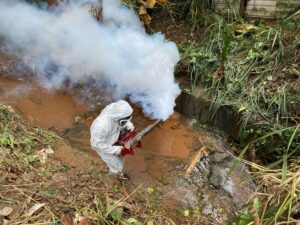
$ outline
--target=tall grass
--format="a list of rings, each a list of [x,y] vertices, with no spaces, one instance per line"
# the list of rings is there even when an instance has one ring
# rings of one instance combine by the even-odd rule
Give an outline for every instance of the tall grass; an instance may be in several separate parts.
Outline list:
[[[296,159],[290,166],[286,168],[286,179],[282,181],[281,175],[284,169],[270,169],[253,163],[247,162],[251,167],[257,169],[256,178],[260,184],[257,189],[255,198],[240,212],[238,217],[232,223],[236,225],[259,224],[265,225],[282,224],[298,224],[299,218],[300,200],[299,202],[300,191],[299,187],[300,183],[300,174],[299,159]]]
[[[244,24],[239,22],[229,23],[221,17],[216,15],[214,19],[215,22],[208,26],[204,34],[204,39],[201,44],[195,42],[182,44],[180,47],[182,55],[182,62],[188,64],[189,73],[191,81],[192,88],[200,82],[205,84],[208,90],[209,96],[214,100],[211,109],[214,113],[223,105],[230,105],[243,115],[243,128],[247,128],[248,118],[253,117],[261,118],[273,124],[276,117],[280,121],[284,118],[291,117],[293,112],[289,109],[288,102],[293,101],[300,102],[297,93],[290,92],[291,88],[294,84],[290,82],[293,78],[284,73],[291,65],[287,62],[286,58],[295,62],[297,61],[297,57],[300,53],[299,46],[300,37],[298,35],[293,42],[288,45],[284,46],[283,33],[283,27],[280,25],[273,27],[262,25],[254,26],[250,24]],[[237,31],[242,29],[246,30],[244,34],[238,34]],[[252,28],[247,30],[248,26]]]
[[[172,1],[168,1],[167,8],[168,6],[169,11],[173,17],[179,20],[186,20],[193,30],[195,28],[206,24],[206,18],[209,13],[213,10],[213,0],[170,0]]]
[[[201,42],[187,42],[180,45],[182,64],[187,64],[188,72],[191,83],[191,90],[200,84],[206,87],[207,96],[212,102],[210,109],[212,116],[216,115],[220,107],[228,107],[241,116],[238,144],[241,150],[239,158],[235,164],[245,156],[251,149],[258,161],[266,167],[255,165],[256,175],[260,184],[258,192],[258,197],[241,212],[235,223],[240,225],[247,224],[279,224],[294,223],[299,217],[299,199],[300,195],[298,186],[300,181],[299,176],[300,172],[298,164],[300,157],[300,133],[298,124],[300,124],[299,110],[300,106],[300,84],[299,80],[300,68],[300,53],[299,18],[300,13],[296,11],[294,15],[272,26],[245,23],[241,20],[234,18],[229,20],[217,15],[210,15],[210,23],[206,28]]]

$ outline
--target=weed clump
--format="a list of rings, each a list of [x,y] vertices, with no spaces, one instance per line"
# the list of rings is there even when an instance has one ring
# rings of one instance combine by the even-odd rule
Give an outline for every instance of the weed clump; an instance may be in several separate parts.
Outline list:
[[[2,158],[2,160],[9,159],[15,162],[19,160],[28,162],[27,166],[34,162],[33,155],[37,150],[41,150],[43,148],[50,148],[54,147],[56,141],[60,139],[52,132],[35,127],[31,126],[18,115],[14,111],[10,106],[0,105],[0,146],[4,152],[6,151],[8,157]]]

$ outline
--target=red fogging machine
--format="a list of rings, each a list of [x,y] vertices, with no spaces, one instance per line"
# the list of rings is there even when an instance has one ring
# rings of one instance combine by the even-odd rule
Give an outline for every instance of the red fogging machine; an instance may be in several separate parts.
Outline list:
[[[154,129],[161,121],[162,120],[157,120],[152,124],[148,126],[144,129],[142,131],[138,132],[136,130],[132,131],[129,131],[124,135],[120,137],[117,143],[118,145],[125,146],[126,143],[129,143],[130,147],[130,149],[128,149],[124,147],[123,148],[121,152],[121,155],[124,156],[128,154],[133,155],[135,154],[135,152],[134,148],[138,148],[142,147],[141,139],[144,137]]]

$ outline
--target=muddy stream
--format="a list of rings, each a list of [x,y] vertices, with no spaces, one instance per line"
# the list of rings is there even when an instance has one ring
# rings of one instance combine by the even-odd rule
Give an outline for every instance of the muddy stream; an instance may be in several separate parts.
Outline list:
[[[91,149],[89,142],[90,135],[89,128],[92,122],[104,106],[100,106],[95,109],[91,110],[89,105],[79,97],[72,94],[72,91],[61,90],[51,91],[44,89],[37,84],[10,77],[0,77],[0,101],[11,106],[31,123],[44,128],[52,130],[68,140],[72,146],[94,158],[101,165],[102,163],[95,151]],[[198,134],[189,128],[189,121],[183,118],[176,112],[172,117],[155,129],[147,136],[142,141],[143,147],[137,150],[136,155],[132,156],[126,156],[125,163],[125,170],[135,181],[150,182],[161,181],[165,177],[174,172],[174,168],[184,167],[189,161],[195,150],[199,150]],[[135,106],[133,121],[137,129],[142,129],[153,122],[145,117],[140,108]],[[68,152],[59,153],[69,160],[76,160]],[[81,166],[80,162],[73,162],[73,165]]]
[[[155,185],[161,183],[165,186],[164,201],[172,210],[178,204],[188,208],[201,206],[201,213],[214,220],[218,224],[226,224],[223,222],[234,218],[236,212],[252,197],[256,186],[251,180],[247,167],[240,163],[228,178],[227,176],[229,169],[232,165],[234,159],[230,153],[231,149],[224,138],[197,125],[191,120],[184,118],[178,113],[174,113],[168,120],[158,126],[142,140],[143,147],[137,150],[135,156],[125,156],[125,170],[132,179],[126,184],[130,188],[135,188],[137,184]],[[96,104],[92,104],[86,99],[86,95],[77,88],[52,91],[48,91],[35,83],[11,77],[0,76],[0,102],[13,107],[15,111],[22,115],[31,123],[37,126],[52,130],[70,142],[71,147],[59,147],[55,150],[54,157],[72,167],[86,170],[96,166],[105,173],[106,167],[97,154],[89,145],[90,134],[89,129],[92,122],[99,114],[107,102],[100,102],[94,97]],[[145,116],[139,107],[134,106],[133,121],[137,129],[142,129],[153,122]],[[188,176],[183,176],[187,168],[199,153],[200,148],[206,148],[205,153]]]

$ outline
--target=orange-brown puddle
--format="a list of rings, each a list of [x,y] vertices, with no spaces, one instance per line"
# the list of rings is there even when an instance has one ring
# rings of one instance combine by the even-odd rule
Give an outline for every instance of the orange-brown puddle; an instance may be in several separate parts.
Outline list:
[[[62,135],[69,140],[72,145],[94,157],[98,157],[96,153],[90,148],[89,141],[89,128],[94,118],[97,116],[101,109],[96,112],[92,112],[88,117],[83,119],[77,124],[75,124],[75,117],[84,115],[88,110],[88,106],[84,104],[81,100],[73,96],[70,92],[61,90],[55,91],[48,91],[35,84],[29,83],[12,78],[0,77],[0,101],[12,106],[16,111],[20,113],[30,122],[36,125],[44,128],[51,129]],[[137,150],[135,156],[126,156],[125,168],[128,173],[138,181],[151,181],[158,180],[167,175],[174,170],[175,164],[181,164],[188,161],[196,141],[196,134],[189,129],[187,125],[187,121],[181,118],[179,114],[176,113],[162,124],[157,127],[142,140],[143,147]],[[145,117],[141,110],[136,107],[133,117],[133,121],[138,129],[142,129],[153,122]]]

